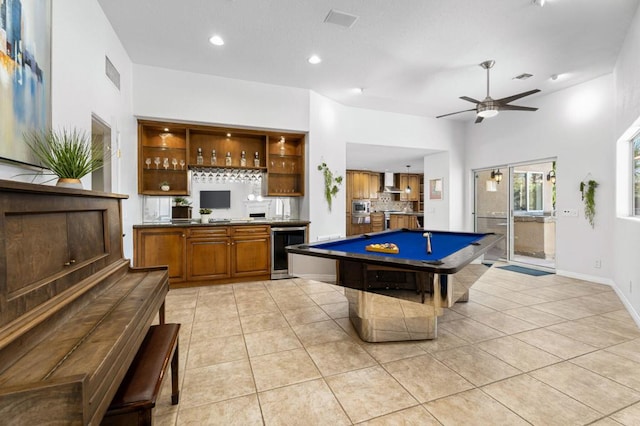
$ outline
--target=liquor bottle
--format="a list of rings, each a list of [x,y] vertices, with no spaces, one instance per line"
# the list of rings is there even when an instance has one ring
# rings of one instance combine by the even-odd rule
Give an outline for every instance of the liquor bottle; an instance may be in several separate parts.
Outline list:
[[[246,167],[247,163],[246,160],[246,156],[245,151],[242,151],[241,153],[240,166],[242,167]]]
[[[216,153],[215,149],[213,149],[211,155],[211,165],[217,165],[217,160]]]
[[[232,164],[232,160],[231,153],[229,152],[226,153],[225,161],[225,165],[227,166],[231,166]]]
[[[284,156],[285,154],[285,138],[283,137],[281,137],[279,142],[280,146],[279,151],[280,156]]]
[[[256,167],[260,167],[260,163],[259,154],[258,152],[255,152],[254,157],[254,166]]]
[[[199,165],[203,165],[203,161],[204,163],[202,152],[202,148],[198,148],[197,153],[196,164]]]

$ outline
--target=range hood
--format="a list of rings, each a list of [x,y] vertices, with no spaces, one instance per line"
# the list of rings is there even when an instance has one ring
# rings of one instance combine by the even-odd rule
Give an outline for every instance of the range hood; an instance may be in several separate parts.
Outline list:
[[[383,192],[386,193],[400,193],[402,192],[399,188],[394,185],[394,174],[391,172],[385,172],[384,175],[384,188]]]

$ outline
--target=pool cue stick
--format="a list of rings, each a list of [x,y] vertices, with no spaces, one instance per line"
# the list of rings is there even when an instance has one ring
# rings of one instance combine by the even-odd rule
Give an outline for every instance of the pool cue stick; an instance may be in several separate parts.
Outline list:
[[[431,238],[431,233],[429,232],[425,232],[424,234],[423,232],[423,237],[426,237],[426,248],[427,254],[431,254],[432,253]]]

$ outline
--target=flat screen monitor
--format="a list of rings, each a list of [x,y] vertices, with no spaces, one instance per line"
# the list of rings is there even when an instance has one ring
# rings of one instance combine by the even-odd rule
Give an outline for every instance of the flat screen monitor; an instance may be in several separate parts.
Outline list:
[[[221,209],[230,209],[230,191],[200,191],[200,208]]]

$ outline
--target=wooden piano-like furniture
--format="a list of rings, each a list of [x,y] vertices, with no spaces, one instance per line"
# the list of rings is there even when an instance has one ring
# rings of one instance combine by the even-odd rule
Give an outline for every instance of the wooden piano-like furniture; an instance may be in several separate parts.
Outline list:
[[[128,259],[123,259],[121,203],[126,196],[40,185],[34,185],[0,180],[0,423],[7,425],[64,424],[99,424],[105,412],[157,313],[163,311],[165,297],[168,291],[168,274],[166,268],[130,268]]]

